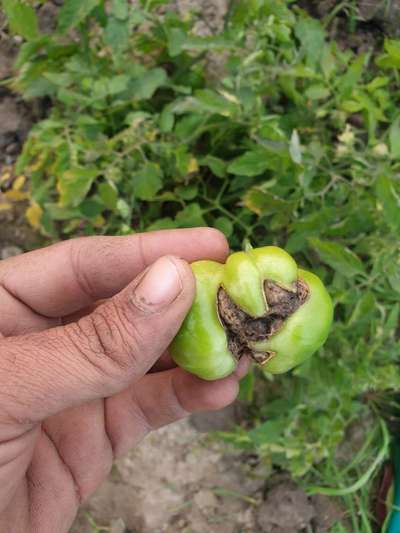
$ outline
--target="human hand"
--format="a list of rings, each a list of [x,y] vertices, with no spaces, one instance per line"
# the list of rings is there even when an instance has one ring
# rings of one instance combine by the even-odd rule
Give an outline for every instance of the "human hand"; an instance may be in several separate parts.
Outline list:
[[[150,431],[197,411],[219,409],[232,402],[238,392],[238,381],[246,371],[246,362],[242,363],[235,374],[220,381],[206,382],[174,366],[166,351],[192,303],[195,287],[191,269],[181,257],[190,262],[204,257],[223,261],[229,251],[223,235],[210,228],[166,231],[122,237],[94,237],[72,240],[0,262],[0,531],[18,533],[63,533],[69,530],[79,506],[99,485],[109,473],[114,458],[124,454]]]

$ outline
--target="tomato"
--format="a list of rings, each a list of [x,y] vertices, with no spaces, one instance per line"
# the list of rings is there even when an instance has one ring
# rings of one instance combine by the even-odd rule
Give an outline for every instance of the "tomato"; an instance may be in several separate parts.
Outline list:
[[[213,380],[225,377],[234,371],[241,357],[245,355],[262,365],[268,372],[276,374],[285,372],[302,363],[321,347],[328,335],[333,315],[333,307],[329,294],[320,279],[310,272],[298,268],[294,259],[282,248],[267,246],[231,254],[225,264],[206,260],[193,263],[192,269],[196,279],[196,297],[191,309],[170,348],[170,353],[177,364],[188,371],[206,380]]]

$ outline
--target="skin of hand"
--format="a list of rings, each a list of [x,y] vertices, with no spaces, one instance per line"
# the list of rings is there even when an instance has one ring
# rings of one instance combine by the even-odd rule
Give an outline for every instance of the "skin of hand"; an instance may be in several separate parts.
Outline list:
[[[189,262],[205,258],[223,262],[228,254],[228,246],[224,237],[213,229],[199,228],[184,230],[171,230],[121,237],[90,237],[71,240],[0,262],[0,531],[18,533],[63,533],[69,530],[79,507],[96,489],[109,473],[113,461],[134,446],[150,431],[177,420],[193,412],[220,409],[232,402],[238,393],[238,381],[247,371],[247,361],[242,361],[235,374],[218,381],[206,382],[176,367],[166,351],[194,300],[195,284]]]

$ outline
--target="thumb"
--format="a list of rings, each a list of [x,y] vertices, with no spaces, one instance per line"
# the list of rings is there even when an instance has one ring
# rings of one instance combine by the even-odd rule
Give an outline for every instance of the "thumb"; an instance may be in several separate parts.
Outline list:
[[[0,419],[28,424],[36,423],[61,410],[87,401],[112,395],[124,389],[129,383],[145,374],[166,349],[176,334],[193,301],[195,284],[192,272],[188,264],[178,258],[167,256],[159,259],[120,293],[95,309],[93,313],[74,323],[54,328],[41,333],[0,339]]]

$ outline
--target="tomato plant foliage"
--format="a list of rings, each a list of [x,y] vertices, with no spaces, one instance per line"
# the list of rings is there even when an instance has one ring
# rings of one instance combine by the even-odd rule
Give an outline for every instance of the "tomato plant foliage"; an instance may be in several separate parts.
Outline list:
[[[31,178],[31,204],[27,217],[46,235],[57,238],[81,234],[124,234],[155,229],[211,225],[224,232],[236,250],[249,237],[255,245],[275,244],[286,248],[302,265],[315,271],[329,286],[335,305],[335,323],[328,342],[318,355],[289,376],[266,379],[256,415],[261,424],[250,431],[243,429],[225,437],[241,446],[257,449],[266,462],[289,470],[295,476],[310,476],[333,458],[356,420],[368,419],[387,392],[398,388],[400,268],[399,248],[400,208],[400,41],[387,39],[358,54],[329,38],[327,28],[293,3],[274,0],[234,1],[223,29],[217,34],[200,36],[194,31],[196,16],[182,18],[162,1],[141,1],[135,6],[125,0],[64,1],[55,34],[41,34],[28,2],[3,0],[13,30],[25,38],[17,59],[12,86],[28,99],[46,97],[51,104],[48,116],[33,128],[16,167]],[[252,379],[244,384],[243,395],[249,400],[253,387]]]

